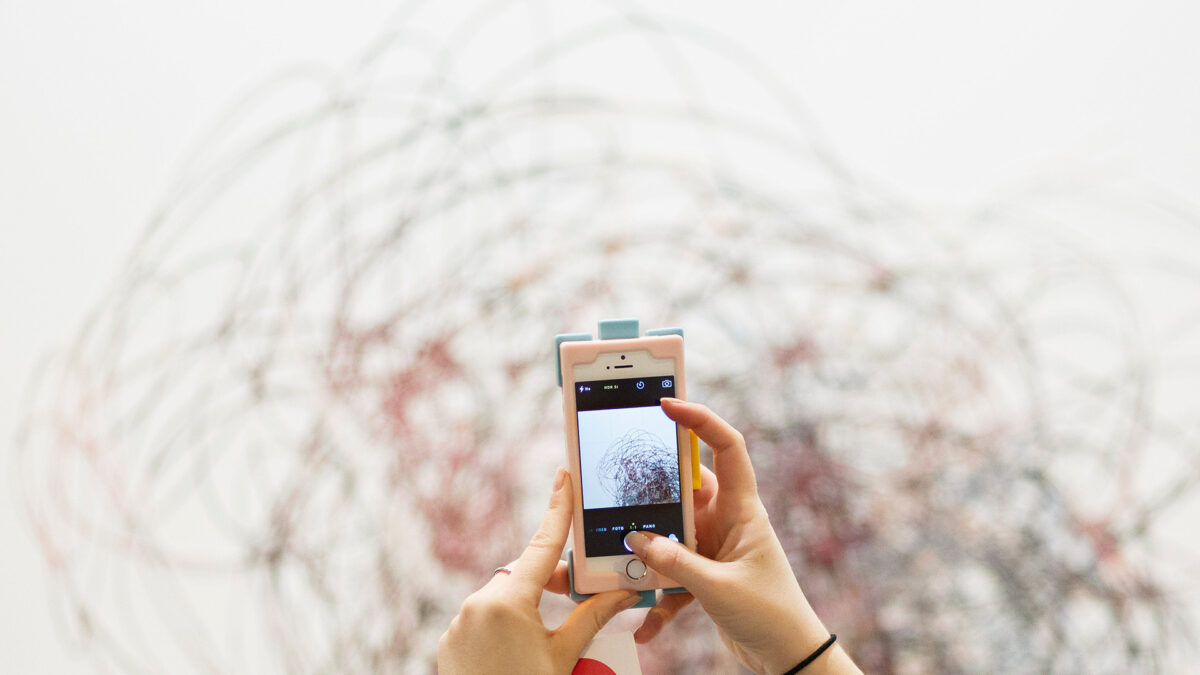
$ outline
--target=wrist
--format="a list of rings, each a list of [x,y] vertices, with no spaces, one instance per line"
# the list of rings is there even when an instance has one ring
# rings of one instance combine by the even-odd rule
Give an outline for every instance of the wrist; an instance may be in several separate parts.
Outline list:
[[[819,648],[831,635],[806,601],[786,630],[779,633],[769,654],[765,654],[762,662],[764,675],[780,675],[787,672]],[[824,660],[824,654],[817,660]]]

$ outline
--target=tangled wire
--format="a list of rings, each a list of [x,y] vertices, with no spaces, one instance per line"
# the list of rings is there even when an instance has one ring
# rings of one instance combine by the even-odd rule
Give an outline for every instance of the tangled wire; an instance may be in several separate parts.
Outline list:
[[[686,328],[689,390],[745,433],[771,519],[815,608],[868,672],[1149,672],[1161,669],[1189,632],[1184,603],[1195,595],[1173,530],[1199,493],[1200,419],[1190,388],[1196,380],[1197,270],[1184,245],[1142,256],[1131,246],[1115,259],[1093,249],[1095,227],[1193,242],[1196,215],[1137,194],[1048,188],[1013,193],[945,223],[863,181],[834,158],[797,98],[745,50],[704,27],[606,3],[548,22],[549,6],[517,1],[412,6],[345,72],[292,72],[248,97],[210,135],[153,218],[110,295],[84,323],[72,348],[51,356],[30,389],[14,478],[52,580],[52,596],[65,631],[105,668],[128,672],[431,672],[437,640],[467,594],[526,542],[564,449],[549,337],[617,315]],[[730,660],[704,616],[689,610],[640,653],[647,673],[730,670]],[[1133,281],[1150,278],[1174,320],[1161,326],[1142,314]],[[550,622],[570,609],[547,601]]]
[[[679,465],[676,452],[655,435],[643,430],[633,429],[612,443],[605,451],[598,462],[597,470],[602,486],[612,499],[615,506],[629,506],[668,503],[676,503],[680,501]]]

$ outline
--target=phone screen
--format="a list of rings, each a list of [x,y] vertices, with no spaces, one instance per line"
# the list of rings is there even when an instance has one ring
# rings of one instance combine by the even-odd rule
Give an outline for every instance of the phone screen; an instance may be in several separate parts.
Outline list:
[[[581,475],[585,552],[588,557],[629,555],[622,538],[634,529],[655,532],[679,541],[684,535],[677,425],[661,409],[659,399],[675,395],[673,374],[658,376],[575,382],[575,390]]]

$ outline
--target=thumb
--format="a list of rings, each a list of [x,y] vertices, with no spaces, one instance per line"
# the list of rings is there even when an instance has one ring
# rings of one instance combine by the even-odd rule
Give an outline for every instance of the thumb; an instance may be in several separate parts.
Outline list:
[[[637,531],[627,534],[624,541],[632,550],[649,568],[681,584],[690,590],[704,587],[706,579],[712,575],[712,567],[716,563],[692,551],[681,544],[660,535]]]
[[[619,612],[637,603],[642,597],[635,591],[610,591],[591,596],[576,607],[559,628],[555,632],[556,651],[570,656],[573,663],[603,626]]]

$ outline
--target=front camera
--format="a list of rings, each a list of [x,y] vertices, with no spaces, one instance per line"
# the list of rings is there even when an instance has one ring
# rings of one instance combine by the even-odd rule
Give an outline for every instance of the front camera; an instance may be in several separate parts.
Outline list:
[[[626,358],[626,356],[624,355],[622,355],[620,356],[621,360],[625,360]]]

